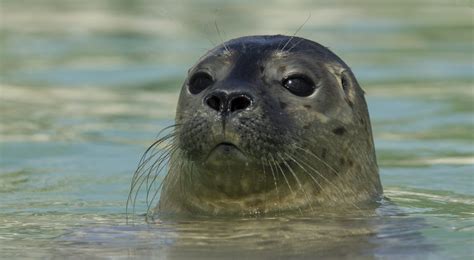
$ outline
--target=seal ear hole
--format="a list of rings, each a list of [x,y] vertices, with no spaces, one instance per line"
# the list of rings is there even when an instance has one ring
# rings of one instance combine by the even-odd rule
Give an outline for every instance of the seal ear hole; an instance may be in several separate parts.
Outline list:
[[[352,108],[354,104],[353,102],[355,93],[353,92],[355,91],[354,88],[353,83],[347,71],[343,71],[341,74],[341,79],[340,77],[341,85],[345,95],[345,99],[349,106]]]
[[[197,72],[197,73],[193,75],[189,81],[188,85],[189,91],[193,94],[197,94],[201,92],[208,87],[214,83],[212,76],[205,72]]]
[[[348,84],[347,77],[346,73],[343,73],[341,79],[341,84],[343,89],[346,94],[348,90]]]

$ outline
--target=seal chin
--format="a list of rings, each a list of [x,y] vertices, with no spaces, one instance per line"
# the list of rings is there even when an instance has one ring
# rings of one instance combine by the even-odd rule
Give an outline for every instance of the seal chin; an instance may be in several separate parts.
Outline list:
[[[240,165],[249,160],[242,151],[235,145],[231,143],[227,142],[223,142],[217,144],[209,153],[205,161],[205,165],[216,167]]]

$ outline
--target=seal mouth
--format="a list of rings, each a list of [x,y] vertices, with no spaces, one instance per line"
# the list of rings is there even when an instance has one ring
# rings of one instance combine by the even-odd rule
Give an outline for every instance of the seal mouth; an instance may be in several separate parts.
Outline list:
[[[230,152],[232,149],[236,149],[240,151],[240,150],[235,144],[228,142],[220,142],[222,143],[218,143],[211,151],[211,152],[217,149],[219,149],[223,151],[224,152]]]
[[[206,159],[207,162],[220,164],[218,163],[223,162],[229,162],[237,160],[245,161],[247,159],[243,151],[236,145],[232,143],[228,142],[222,142],[215,145],[210,151]]]
[[[216,144],[211,150],[209,153],[209,156],[213,154],[214,153],[220,153],[224,155],[229,155],[229,156],[233,153],[238,152],[243,154],[243,151],[236,145],[232,143],[228,142],[223,142]]]

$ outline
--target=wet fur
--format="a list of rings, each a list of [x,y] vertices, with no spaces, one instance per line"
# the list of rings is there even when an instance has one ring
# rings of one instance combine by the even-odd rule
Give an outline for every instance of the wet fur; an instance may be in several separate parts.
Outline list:
[[[128,205],[134,205],[139,191],[145,189],[149,215],[160,214],[237,215],[274,214],[291,211],[298,211],[302,214],[324,211],[336,207],[354,210],[378,200],[382,193],[367,107],[362,90],[348,66],[328,49],[314,42],[302,38],[277,35],[273,36],[252,36],[235,39],[215,48],[202,57],[190,71],[189,76],[200,70],[211,72],[217,80],[213,86],[196,95],[190,94],[187,88],[189,77],[183,85],[176,115],[176,124],[165,130],[161,136],[145,153],[133,178]],[[202,105],[202,96],[214,89],[234,87],[243,88],[254,96],[256,105],[252,110],[243,111],[230,118],[223,118]],[[229,140],[236,143],[246,157],[245,163],[236,164],[231,159],[226,167],[209,166],[205,163],[209,152],[216,143]],[[305,98],[294,96],[281,86],[280,81],[283,76],[294,71],[309,75],[318,87],[314,94]],[[153,206],[161,191],[158,207]]]

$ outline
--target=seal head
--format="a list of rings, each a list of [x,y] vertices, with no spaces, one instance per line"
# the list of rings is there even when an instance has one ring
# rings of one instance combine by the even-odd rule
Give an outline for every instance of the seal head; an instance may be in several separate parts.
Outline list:
[[[231,40],[206,53],[190,70],[182,88],[176,114],[176,126],[168,172],[164,180],[160,200],[154,212],[163,213],[182,213],[216,215],[250,215],[290,211],[317,212],[339,205],[354,207],[377,200],[382,193],[378,172],[368,111],[363,92],[350,69],[342,60],[325,47],[312,41],[297,37],[276,36],[249,36]]]

